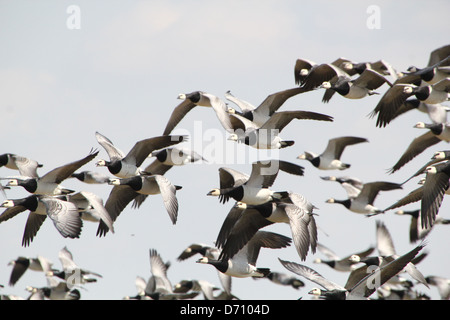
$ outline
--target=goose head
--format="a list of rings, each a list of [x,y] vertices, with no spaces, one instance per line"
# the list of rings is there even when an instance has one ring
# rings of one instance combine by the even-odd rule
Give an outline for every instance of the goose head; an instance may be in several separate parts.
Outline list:
[[[1,207],[9,208],[14,207],[14,203],[13,200],[5,200],[0,206]]]
[[[321,84],[320,88],[328,89],[332,88],[332,86],[330,82],[329,81],[325,81]]]
[[[219,189],[218,188],[214,188],[216,189],[213,189],[206,194],[209,196],[220,196],[221,193]]]
[[[103,159],[99,160],[94,164],[98,167],[104,167],[108,166],[108,164],[109,162]]]

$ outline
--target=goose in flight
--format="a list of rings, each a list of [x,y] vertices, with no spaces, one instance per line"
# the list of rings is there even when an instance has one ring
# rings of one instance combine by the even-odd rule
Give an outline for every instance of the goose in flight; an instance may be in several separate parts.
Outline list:
[[[380,221],[376,221],[376,247],[378,252],[378,256],[368,256],[364,258],[358,257],[357,255],[353,255],[350,259],[355,262],[362,262],[369,266],[373,265],[381,267],[400,257],[396,252],[392,236],[384,223]],[[427,287],[429,287],[423,275],[416,267],[411,261],[412,260],[408,261],[400,271],[405,271],[412,277],[419,282],[423,284]],[[424,246],[423,242],[417,247]]]
[[[142,171],[140,167],[142,164],[153,151],[165,148],[177,144],[186,140],[187,136],[169,136],[169,135],[153,137],[136,142],[132,149],[126,154],[116,147],[114,145],[111,140],[96,131],[95,135],[98,142],[105,150],[109,157],[109,161],[102,159],[96,162],[96,166],[106,166],[109,172],[115,176],[121,178],[125,178],[137,175],[139,175]]]
[[[92,160],[97,156],[98,152],[97,150],[93,150],[85,157],[81,159],[56,168],[48,172],[44,175],[40,177],[31,177],[22,179],[18,178],[10,178],[6,186],[21,186],[30,193],[34,194],[53,195],[60,195],[72,193],[74,192],[74,190],[66,189],[60,185],[63,181],[70,177],[78,169]]]
[[[270,272],[270,268],[260,268],[256,266],[258,256],[262,247],[266,248],[277,249],[284,248],[290,245],[291,239],[282,235],[276,233],[264,231],[258,231],[246,245],[236,254],[231,259],[213,260],[206,257],[203,257],[197,261],[197,263],[208,264],[212,265],[219,271],[227,275],[240,278],[251,277],[264,277],[268,276]]]
[[[317,244],[317,228],[313,213],[309,211],[304,206],[298,206],[293,203],[278,203],[270,202],[260,205],[249,205],[239,202],[234,206],[238,209],[232,209],[222,225],[216,243],[217,246],[222,249],[219,259],[230,259],[261,229],[274,223],[285,223],[289,225],[295,247],[301,259],[305,260],[309,250],[315,253]]]
[[[439,104],[449,100],[450,86],[450,77],[431,85],[426,84],[424,85],[418,85],[407,83],[394,83],[384,94],[379,101],[374,109],[368,116],[373,117],[378,116],[377,125],[381,126],[392,119],[409,97],[415,96],[416,99],[426,104]]]
[[[308,293],[326,300],[366,300],[381,286],[402,271],[407,264],[422,250],[425,245],[421,244],[410,251],[403,255],[396,258],[370,273],[364,272],[362,276],[355,272],[350,273],[349,277],[345,286],[340,285],[324,277],[316,271],[306,266],[293,262],[283,260],[279,258],[280,263],[288,270],[309,280],[319,285],[324,289],[314,288]]]
[[[228,139],[232,141],[243,143],[257,149],[279,149],[291,146],[296,142],[292,140],[284,140],[280,135],[281,131],[294,119],[301,120],[312,120],[332,122],[334,117],[319,113],[306,111],[281,111],[275,113],[260,127],[247,119],[237,114],[231,114],[230,117],[233,127],[234,133],[231,133]]]
[[[237,113],[255,124],[255,126],[259,127],[263,126],[266,121],[268,121],[273,114],[290,98],[299,94],[310,91],[300,87],[296,87],[294,88],[288,89],[271,94],[264,99],[258,106],[254,106],[247,102],[239,99],[234,96],[229,92],[226,93],[225,97],[237,105],[241,110],[239,114],[235,109],[231,108],[228,109],[230,113]]]
[[[371,216],[376,215],[384,212],[384,211],[374,206],[374,202],[380,191],[387,191],[391,190],[402,189],[402,185],[401,184],[383,181],[377,181],[375,182],[365,183],[362,188],[360,192],[357,196],[353,198],[349,198],[345,200],[337,200],[333,198],[330,198],[325,202],[330,203],[337,203],[342,205],[350,211],[361,214],[366,214],[364,215]]]
[[[333,81],[324,81],[320,87],[326,89],[321,102],[328,103],[336,92],[343,97],[349,99],[361,99],[371,95],[378,94],[375,90],[382,86],[386,82],[390,87],[392,84],[389,80],[379,73],[371,69],[365,69],[358,77],[354,79],[347,76],[339,76]]]
[[[442,141],[450,142],[450,126],[448,123],[428,124],[423,122],[419,122],[413,127],[427,130],[427,132],[413,139],[407,148],[393,167],[389,169],[389,173],[393,173],[397,171],[417,156],[430,147]]]
[[[273,184],[281,168],[285,171],[288,171],[293,174],[302,175],[303,171],[299,166],[300,171],[295,171],[295,165],[277,160],[270,160],[268,161],[257,161],[252,164],[252,170],[250,176],[240,174],[240,180],[237,184],[235,177],[229,175],[231,171],[224,168],[219,169],[220,184],[220,188],[215,188],[208,192],[207,196],[218,196],[221,203],[225,203],[231,198],[237,201],[255,205],[271,201],[275,199],[280,199],[288,194],[285,192],[277,192],[269,189]]]
[[[369,141],[365,138],[350,136],[344,136],[335,138],[329,140],[327,145],[324,151],[320,154],[316,154],[312,152],[305,152],[296,158],[299,159],[308,160],[312,165],[321,170],[344,170],[350,168],[350,164],[342,162],[340,159],[345,148],[351,145],[359,144],[360,143],[367,142]]]
[[[14,154],[10,153],[6,153],[1,155],[0,156],[0,167],[4,166],[9,169],[18,170],[21,176],[26,177],[34,178],[38,177],[37,169],[43,167],[43,165],[37,161],[29,158]]]
[[[176,197],[176,190],[181,188],[181,187],[173,185],[167,178],[161,175],[147,175],[143,174],[127,178],[119,178],[111,179],[109,184],[114,185],[104,206],[114,222],[120,214],[130,202],[140,195],[153,195],[160,194],[162,197],[164,205],[171,220],[172,224],[176,224],[178,213],[178,201]],[[108,232],[109,228],[103,221],[100,221],[97,231],[97,236],[103,236]]]
[[[183,93],[178,95],[178,99],[184,100],[180,104],[175,107],[168,121],[164,130],[163,135],[169,135],[173,130],[189,112],[193,109],[198,106],[206,107],[210,107],[214,110],[217,117],[222,126],[228,131],[232,130],[231,122],[230,122],[227,105],[223,100],[216,96],[212,94],[206,92],[200,91],[196,91],[189,93]]]
[[[47,216],[51,219],[55,227],[64,238],[79,238],[82,229],[83,223],[78,209],[74,203],[51,196],[39,195],[33,195],[20,199],[10,199],[3,202],[0,206],[7,208],[0,216],[0,222],[6,221],[21,212],[28,210],[30,211],[25,228],[22,241],[22,246],[26,247],[30,245]]]

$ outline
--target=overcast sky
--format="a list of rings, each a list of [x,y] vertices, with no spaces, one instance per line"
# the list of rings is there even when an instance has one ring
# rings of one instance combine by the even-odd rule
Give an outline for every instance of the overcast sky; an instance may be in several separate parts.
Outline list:
[[[449,1],[315,1],[306,3],[297,1],[2,1],[0,5],[0,67],[1,153],[14,153],[32,158],[44,164],[41,175],[56,167],[87,156],[91,148],[99,148],[99,159],[108,156],[95,139],[96,130],[109,138],[126,153],[138,140],[161,135],[174,107],[179,104],[178,93],[202,90],[221,97],[229,90],[236,96],[257,105],[271,93],[295,87],[293,70],[297,57],[321,63],[345,57],[357,62],[384,59],[403,72],[411,65],[426,66],[431,51],[448,43]],[[165,176],[173,183],[183,187],[177,194],[180,207],[177,225],[172,225],[158,195],[149,197],[138,211],[127,206],[115,222],[116,233],[96,238],[97,224],[85,222],[80,239],[63,239],[48,218],[30,246],[23,249],[21,243],[27,212],[1,224],[0,284],[5,286],[0,292],[26,296],[25,286],[46,286],[44,275],[29,270],[14,288],[7,286],[11,269],[6,263],[20,256],[34,257],[40,255],[50,259],[59,268],[58,251],[66,245],[80,266],[101,273],[104,277],[81,291],[82,299],[117,299],[136,294],[135,277],[150,277],[149,249],[156,249],[171,266],[167,274],[174,284],[182,279],[205,279],[219,286],[216,270],[212,266],[195,263],[196,258],[180,263],[175,258],[191,243],[212,244],[233,202],[223,204],[206,193],[219,185],[218,168],[226,166],[249,174],[253,159],[273,156],[305,166],[305,175],[301,177],[280,173],[272,189],[301,193],[318,207],[316,220],[319,228],[319,241],[343,257],[375,244],[375,220],[384,221],[393,236],[397,252],[402,255],[416,246],[408,240],[409,218],[395,215],[391,212],[369,219],[351,212],[339,205],[324,203],[329,196],[344,200],[346,194],[338,184],[320,180],[325,175],[350,175],[367,182],[381,180],[401,183],[430,159],[434,152],[449,148],[444,142],[429,149],[392,175],[387,174],[411,141],[424,132],[412,127],[418,121],[430,122],[425,114],[413,111],[395,120],[385,128],[376,128],[375,121],[367,116],[375,107],[381,95],[351,101],[336,94],[327,105],[321,102],[323,91],[318,90],[290,98],[279,110],[309,110],[334,116],[333,123],[302,120],[294,121],[282,131],[282,136],[296,141],[294,146],[269,154],[250,151],[248,147],[230,141],[211,109],[197,108],[185,117],[173,133],[189,134],[189,141],[183,145],[202,154],[209,162],[171,169]],[[329,139],[344,135],[364,136],[370,142],[346,148],[342,159],[353,165],[346,171],[322,172],[296,157],[305,151],[321,152]],[[304,279],[306,287],[299,290],[278,286],[265,280],[233,279],[233,293],[241,299],[309,299],[307,292],[316,285]],[[426,250],[430,254],[418,267],[424,275],[450,276],[450,257],[448,253],[448,227],[437,225],[430,236]],[[312,263],[321,253],[311,254],[302,263],[293,246],[285,249],[262,249],[257,265],[288,273],[277,258],[305,264],[337,283],[345,284],[346,274]],[[417,187],[417,180],[411,180],[403,189],[381,193],[375,201],[377,207],[384,209]],[[89,185],[70,179],[63,183],[65,187],[94,192],[106,201],[111,187]],[[274,225],[265,229],[290,236],[289,225]],[[21,198],[29,195],[23,188],[7,191],[8,198]],[[433,298],[438,298],[436,289],[419,285],[415,288]],[[444,199],[439,215],[448,218],[449,203]],[[94,167],[96,159],[82,168],[107,173],[107,169]],[[0,168],[0,177],[16,175],[11,169]],[[420,205],[415,202],[404,209],[416,209]],[[381,94],[387,89],[384,85],[378,90]]]

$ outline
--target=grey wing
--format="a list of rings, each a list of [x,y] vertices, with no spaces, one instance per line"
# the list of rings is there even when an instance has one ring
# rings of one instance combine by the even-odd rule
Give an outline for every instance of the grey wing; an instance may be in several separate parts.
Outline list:
[[[82,191],[78,193],[78,194],[85,199],[86,199],[88,204],[93,208],[89,210],[89,211],[106,224],[110,231],[114,233],[113,220],[109,213],[104,206],[103,201],[100,197],[95,194],[91,192],[86,191]]]
[[[377,243],[376,245],[379,255],[384,256],[391,256],[396,254],[396,253],[392,237],[386,226],[383,222],[377,220],[376,225],[376,239]]]
[[[397,183],[388,182],[383,181],[379,181],[375,182],[365,183],[360,193],[357,197],[357,198],[364,199],[366,200],[368,204],[373,204],[374,201],[380,191],[386,191],[398,189],[402,189],[402,185]]]
[[[369,69],[365,69],[363,72],[353,83],[355,85],[367,88],[370,90],[374,90],[378,88],[385,83],[389,83],[387,84],[392,87],[392,83],[388,81],[385,77],[376,71],[374,70]]]
[[[41,200],[46,207],[48,216],[53,222],[56,228],[60,233],[64,237],[75,238],[79,238],[81,231],[83,223],[79,214],[77,208],[74,203],[53,198],[45,198]]]
[[[0,223],[8,220],[14,217],[18,214],[27,210],[24,206],[18,205],[13,207],[5,209],[0,216]]]
[[[255,112],[260,113],[267,116],[271,116],[290,98],[296,95],[306,92],[311,90],[301,87],[293,88],[281,91],[271,94],[256,108]]]
[[[307,255],[310,248],[315,251],[316,247],[312,247],[315,241],[311,241],[311,238],[315,238],[317,241],[317,230],[318,229],[314,230],[316,224],[310,221],[314,220],[313,216],[309,214],[305,211],[298,207],[294,205],[286,205],[284,209],[289,218],[289,222],[293,239],[297,252],[303,262],[305,260]],[[313,223],[312,230],[310,224]],[[312,231],[312,234],[309,232]]]
[[[213,95],[204,92],[203,96],[208,98],[210,101],[211,106],[214,110],[217,117],[223,128],[229,132],[233,132],[234,131],[230,118],[230,114],[228,113],[228,109],[225,102],[221,99]]]
[[[349,289],[350,293],[349,297],[350,299],[360,297],[369,297],[376,290],[390,279],[396,275],[403,270],[418,253],[424,247],[423,243],[411,250],[411,251],[392,261],[380,268],[378,268],[373,272],[369,274],[358,282],[353,288]]]
[[[268,161],[257,161],[252,164],[252,170],[249,178],[245,185],[252,186],[261,188],[267,188],[271,186],[274,182],[277,176],[279,171],[279,167],[277,161],[270,160]]]
[[[241,111],[245,113],[246,112],[253,111],[256,107],[250,103],[244,100],[237,98],[233,95],[232,95],[230,91],[227,91],[225,94],[226,99],[232,102],[238,106],[241,110]]]
[[[282,265],[288,270],[309,280],[319,285],[327,290],[335,290],[333,289],[342,290],[346,290],[345,288],[325,278],[320,274],[314,270],[306,266],[293,262],[286,261],[279,259]]]
[[[164,130],[163,135],[169,135],[172,131],[178,124],[186,115],[189,112],[197,105],[188,100],[185,100],[175,107],[168,121]]]
[[[232,259],[234,255],[246,245],[258,231],[260,229],[271,224],[271,222],[261,216],[261,215],[257,210],[251,209],[246,209],[244,213],[241,215],[239,220],[233,225],[231,229],[226,236],[226,240],[222,248],[219,258],[219,260],[223,260]],[[220,244],[215,244],[218,246]]]
[[[155,280],[155,288],[154,292],[168,293],[172,293],[172,286],[167,276],[167,264],[164,263],[161,257],[158,252],[154,249],[150,249],[149,252],[151,272]]]
[[[249,175],[240,172],[231,168],[221,167],[220,169],[219,167],[220,188],[224,189],[241,185],[248,181],[249,177]]]
[[[280,133],[292,120],[297,119],[307,120],[328,121],[333,121],[333,117],[323,114],[314,112],[306,111],[283,111],[273,114],[271,117],[260,129],[271,130],[278,130]]]
[[[105,150],[107,153],[111,161],[112,160],[122,159],[126,156],[125,155],[120,149],[116,148],[110,139],[96,131],[95,135],[98,142]]]
[[[257,231],[247,244],[236,254],[246,254],[248,259],[248,264],[256,265],[257,258],[258,258],[261,247],[275,249],[288,247],[293,239],[273,232],[263,231]]]
[[[47,182],[54,182],[58,184],[64,180],[70,177],[77,170],[92,160],[98,155],[99,151],[95,150],[91,150],[91,152],[85,157],[81,159],[67,164],[56,168],[47,173],[39,179],[42,181]]]
[[[441,47],[440,47],[432,51],[430,54],[429,60],[427,66],[432,66],[438,63],[446,58],[450,55],[450,45],[446,45]]]
[[[230,234],[234,228],[234,227],[240,219],[245,209],[240,208],[236,206],[233,206],[230,210],[223,222],[220,230],[219,231],[215,244],[217,248],[222,248],[226,242]]]
[[[37,168],[41,166],[37,161],[24,157],[16,155],[13,155],[14,161],[19,171],[20,175],[33,178],[38,178],[37,169]]]
[[[343,136],[345,137],[341,137],[330,139],[324,152],[322,153],[325,155],[331,155],[335,158],[333,159],[340,159],[341,156],[344,150],[347,146],[356,144],[364,142],[368,142],[369,141],[365,138],[349,136]]]
[[[385,211],[397,208],[411,203],[416,202],[421,200],[423,196],[423,186],[419,186],[421,187],[415,189],[399,200],[395,203],[384,210]]]
[[[438,213],[444,197],[445,193],[449,187],[449,175],[442,172],[434,174],[427,174],[423,188],[423,194],[421,202],[421,224],[422,228],[427,228],[432,226],[435,220]]]
[[[105,204],[105,208],[111,217],[112,221],[115,221],[120,214],[130,202],[136,198],[139,194],[130,187],[125,185],[120,186],[114,186],[111,191]],[[109,230],[108,226],[102,221],[100,221],[97,231],[97,236],[104,236]]]
[[[430,131],[429,131],[414,139],[413,140],[400,158],[397,162],[389,171],[390,173],[394,173],[418,155],[428,148],[442,141]]]
[[[177,144],[186,140],[187,136],[179,135],[163,135],[142,140],[138,141],[123,159],[124,161],[135,164],[138,167],[147,159],[151,152],[171,146]]]
[[[155,180],[159,187],[164,204],[165,207],[173,224],[176,224],[178,213],[178,201],[176,197],[176,188],[168,179],[161,175],[156,175],[148,177]]]
[[[65,245],[58,253],[58,257],[65,271],[69,270],[73,270],[78,268],[78,267],[75,262],[74,262],[72,253],[68,250],[66,246]]]
[[[395,84],[386,91],[379,101],[374,110],[370,113],[370,117],[374,117],[378,115],[377,126],[383,126],[381,125],[387,122],[382,119],[393,119],[397,113],[398,109],[405,103],[406,99],[413,95],[413,92],[408,93],[403,90],[407,87],[414,87],[414,85],[408,84]]]
[[[35,212],[30,212],[26,222],[25,228],[22,241],[22,246],[26,247],[30,245],[30,244],[33,240],[47,216],[34,213]]]

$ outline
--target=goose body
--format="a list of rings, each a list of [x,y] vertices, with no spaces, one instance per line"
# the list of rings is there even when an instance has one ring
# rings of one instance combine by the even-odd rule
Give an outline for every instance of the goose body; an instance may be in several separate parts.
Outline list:
[[[369,141],[365,138],[358,137],[348,136],[334,138],[329,140],[325,150],[321,154],[317,154],[312,152],[306,152],[298,156],[297,159],[302,159],[307,160],[317,168],[321,170],[343,170],[347,169],[352,165],[345,163],[340,159],[345,148],[348,146]]]
[[[96,166],[106,166],[109,172],[115,176],[121,178],[125,178],[135,176],[142,173],[141,165],[153,151],[171,146],[179,143],[185,140],[186,136],[169,136],[169,135],[153,137],[136,142],[130,151],[126,155],[119,149],[106,137],[98,132],[95,135],[99,144],[104,148],[108,155],[110,160],[108,161],[104,159],[97,161]]]
[[[260,268],[256,266],[257,259],[261,248],[264,247],[274,249],[284,248],[290,245],[291,239],[287,237],[271,232],[258,231],[246,245],[236,254],[230,259],[216,260],[212,260],[206,257],[203,257],[196,262],[198,263],[207,264],[211,264],[220,272],[230,276],[239,278],[254,277],[267,277],[271,270],[267,268]]]

